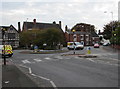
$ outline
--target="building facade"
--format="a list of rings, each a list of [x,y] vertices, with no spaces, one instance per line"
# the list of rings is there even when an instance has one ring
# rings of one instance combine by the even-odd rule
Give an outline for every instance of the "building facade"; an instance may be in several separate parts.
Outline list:
[[[89,24],[79,23],[81,24],[76,24],[72,29],[68,29],[66,25],[65,30],[65,34],[66,42],[73,42],[74,41],[83,43],[85,46],[89,45],[93,45],[95,43],[99,42],[99,37],[95,31],[94,28],[94,26]],[[72,31],[75,30],[75,32]]]
[[[11,26],[0,26],[1,30],[2,28],[6,29],[4,38],[5,42],[6,45],[10,45],[14,48],[20,47],[19,46],[19,33],[13,25],[9,25]],[[1,44],[3,44],[3,38],[1,41]],[[2,39],[2,35],[0,36]],[[2,34],[2,31],[1,32],[0,34]]]

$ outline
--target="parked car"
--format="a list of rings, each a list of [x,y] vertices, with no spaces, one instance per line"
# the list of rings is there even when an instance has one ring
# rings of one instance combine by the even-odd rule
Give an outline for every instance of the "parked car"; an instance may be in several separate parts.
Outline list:
[[[97,43],[95,43],[94,46],[94,48],[99,48],[101,46]]]
[[[103,46],[109,46],[111,44],[109,43],[104,43]]]
[[[6,56],[4,57],[9,56],[10,58],[13,54],[12,46],[11,45],[7,45],[3,46],[5,45],[0,45],[0,53],[2,56],[2,57]]]
[[[84,45],[82,43],[78,42],[68,42],[67,44],[67,48],[70,50],[74,50],[75,47],[75,50],[80,50],[78,49],[83,50],[84,49]]]

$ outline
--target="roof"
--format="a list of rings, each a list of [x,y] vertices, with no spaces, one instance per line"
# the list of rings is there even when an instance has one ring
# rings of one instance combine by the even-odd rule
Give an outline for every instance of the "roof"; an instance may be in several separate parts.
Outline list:
[[[28,22],[24,22],[23,25],[24,26],[28,29],[33,29],[31,28],[40,29],[53,28],[60,28],[61,29],[59,25],[60,24],[47,23],[38,23]]]
[[[0,26],[0,28],[5,28],[7,31],[10,27],[14,28],[15,31],[18,32],[16,28],[12,25],[8,26]]]
[[[97,33],[93,31],[94,32],[91,32],[92,37],[99,37]]]

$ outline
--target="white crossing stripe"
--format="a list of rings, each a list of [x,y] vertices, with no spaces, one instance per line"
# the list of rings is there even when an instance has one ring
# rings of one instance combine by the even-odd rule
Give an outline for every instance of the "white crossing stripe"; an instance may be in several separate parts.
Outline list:
[[[22,61],[24,64],[27,63],[32,63],[30,61],[26,60],[22,60]]]
[[[41,62],[43,60],[41,60],[37,58],[38,59],[32,59],[37,62]]]
[[[52,59],[48,57],[47,57],[43,59],[50,60]]]

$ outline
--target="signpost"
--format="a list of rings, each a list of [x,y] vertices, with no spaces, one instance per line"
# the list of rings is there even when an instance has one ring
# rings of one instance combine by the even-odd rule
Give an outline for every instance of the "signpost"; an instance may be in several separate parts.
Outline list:
[[[34,48],[34,52],[37,52],[38,50],[38,46],[35,45]]]
[[[5,33],[6,29],[5,28],[1,28],[2,32],[3,45],[4,48],[2,49],[4,49],[3,52],[4,64],[5,65],[6,65],[6,61],[5,52]]]

